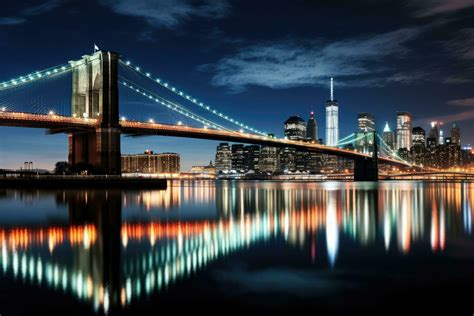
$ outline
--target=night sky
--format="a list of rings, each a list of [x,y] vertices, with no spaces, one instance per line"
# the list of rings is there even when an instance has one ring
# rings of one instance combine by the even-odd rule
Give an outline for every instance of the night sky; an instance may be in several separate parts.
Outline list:
[[[371,112],[380,132],[387,120],[394,130],[396,110],[413,112],[414,126],[423,126],[428,132],[430,120],[443,121],[445,134],[449,136],[451,124],[456,121],[461,128],[463,146],[474,142],[474,0],[352,1],[209,1],[174,0],[26,1],[3,0],[0,5],[0,81],[67,62],[93,52],[94,42],[102,49],[119,52],[123,57],[176,85],[192,95],[233,117],[259,129],[283,136],[283,120],[294,114],[307,119],[311,110],[315,110],[320,138],[324,138],[324,105],[329,96],[329,77],[335,77],[335,97],[339,102],[341,138],[356,130],[357,112]],[[67,160],[67,135],[48,135],[42,130],[1,127],[0,132],[0,168],[18,168],[23,161],[34,161],[35,167],[51,169],[57,160]],[[122,153],[136,153],[151,149],[157,152],[171,151],[181,153],[183,172],[195,164],[207,164],[214,156],[217,142],[161,137],[123,138]],[[144,99],[121,91],[121,108],[129,118],[142,120],[153,116],[158,122],[162,116],[170,120],[179,119]],[[30,93],[37,104],[48,99],[37,92],[25,90],[18,91],[18,104]],[[0,103],[12,98],[3,98],[0,90]]]

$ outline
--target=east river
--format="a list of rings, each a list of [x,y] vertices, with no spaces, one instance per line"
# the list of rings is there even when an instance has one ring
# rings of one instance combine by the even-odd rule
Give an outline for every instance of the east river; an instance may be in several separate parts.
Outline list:
[[[208,312],[216,310],[226,313],[233,311],[304,311],[321,314],[333,313],[350,314],[355,311],[396,312],[459,310],[470,314],[474,313],[474,242],[473,233],[474,183],[381,182],[377,183],[294,183],[251,181],[174,181],[164,190],[0,190],[0,315],[45,315],[158,314],[167,311]]]

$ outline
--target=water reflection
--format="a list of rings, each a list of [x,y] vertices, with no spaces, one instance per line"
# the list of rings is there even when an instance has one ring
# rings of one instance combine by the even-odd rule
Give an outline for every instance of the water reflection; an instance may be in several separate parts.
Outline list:
[[[470,238],[472,227],[472,210],[474,202],[474,185],[465,183],[447,184],[398,183],[363,184],[345,183],[294,184],[251,182],[227,182],[217,183],[200,181],[175,183],[167,191],[8,191],[0,192],[1,199],[0,230],[1,252],[0,263],[4,276],[63,291],[91,304],[95,311],[109,313],[139,301],[143,297],[167,288],[180,279],[191,277],[217,259],[247,249],[253,245],[277,240],[300,249],[309,255],[311,262],[325,261],[327,269],[337,268],[339,252],[344,252],[344,239],[364,247],[379,247],[387,252],[395,251],[402,255],[410,255],[415,245],[429,248],[434,256],[448,248],[450,239]],[[213,215],[202,218],[202,212]]]

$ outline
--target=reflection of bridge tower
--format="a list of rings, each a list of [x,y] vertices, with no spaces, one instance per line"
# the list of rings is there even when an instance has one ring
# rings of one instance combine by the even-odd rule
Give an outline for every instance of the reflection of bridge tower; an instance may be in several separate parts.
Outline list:
[[[95,288],[94,291],[98,291],[99,295],[106,295],[109,303],[109,313],[120,305],[121,274],[121,240],[120,236],[122,226],[121,213],[121,191],[111,190],[104,191],[98,190],[96,191],[66,191],[65,194],[69,210],[69,219],[72,225],[81,225],[93,223],[97,230],[97,242],[88,248],[78,247],[74,257],[74,270],[79,271],[84,275],[90,275],[96,284],[101,284],[104,288]]]
[[[94,132],[74,132],[69,134],[69,162],[73,165],[80,163],[91,165],[99,172],[110,174],[120,174],[120,140],[118,86],[117,73],[119,55],[113,52],[99,51],[92,55],[85,55],[80,61],[71,61],[72,71],[72,116],[98,119],[98,124]]]
[[[354,158],[354,181],[378,181],[378,150],[377,133],[375,130],[372,134],[373,151],[372,158],[365,157],[361,158]],[[367,140],[368,138],[371,136],[367,136]]]

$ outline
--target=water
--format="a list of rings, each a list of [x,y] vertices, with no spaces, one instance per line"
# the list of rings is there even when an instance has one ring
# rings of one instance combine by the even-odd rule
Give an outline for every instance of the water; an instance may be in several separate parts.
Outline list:
[[[155,314],[165,311],[193,310],[191,311],[277,310],[345,313],[363,310],[386,312],[438,311],[442,309],[461,310],[471,314],[474,309],[471,293],[474,288],[474,243],[472,235],[474,200],[474,184],[461,183],[382,182],[378,184],[350,183],[196,182],[173,182],[166,191],[0,190],[0,315],[43,314],[93,315],[108,314]]]

